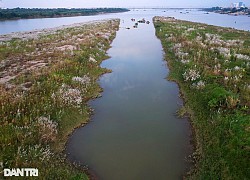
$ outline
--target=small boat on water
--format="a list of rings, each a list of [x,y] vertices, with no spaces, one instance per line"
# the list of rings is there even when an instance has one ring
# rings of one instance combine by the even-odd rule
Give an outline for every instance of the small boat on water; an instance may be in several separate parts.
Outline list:
[[[145,23],[147,21],[143,18],[142,20],[138,20],[138,23]]]
[[[138,28],[138,24],[137,21],[133,27],[134,28]]]
[[[147,21],[146,20],[146,24],[149,24],[151,22]]]

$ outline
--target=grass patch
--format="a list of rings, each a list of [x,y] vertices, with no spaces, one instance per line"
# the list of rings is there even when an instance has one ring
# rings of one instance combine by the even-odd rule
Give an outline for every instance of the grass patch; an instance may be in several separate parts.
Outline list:
[[[183,115],[188,111],[190,114],[191,121],[196,133],[196,152],[192,155],[196,161],[195,167],[186,178],[191,179],[250,179],[249,171],[250,163],[249,164],[250,153],[249,149],[250,145],[250,106],[249,102],[250,94],[250,55],[249,57],[250,48],[249,44],[250,36],[249,32],[213,26],[185,21],[177,20],[173,18],[161,17],[155,17],[154,22],[157,37],[161,40],[164,49],[166,53],[166,57],[170,70],[169,79],[177,82],[185,100],[185,106],[178,111],[178,114]]]
[[[68,163],[63,152],[66,141],[68,136],[75,128],[87,123],[92,112],[91,108],[87,104],[88,100],[100,96],[101,89],[96,80],[103,74],[111,71],[100,67],[100,63],[107,58],[106,52],[110,47],[112,41],[119,26],[119,20],[108,20],[64,29],[56,31],[38,38],[26,39],[21,40],[17,39],[1,42],[0,47],[0,51],[4,52],[1,57],[0,114],[0,158],[1,176],[3,172],[3,168],[38,168],[39,172],[39,179],[88,179],[87,170]]]

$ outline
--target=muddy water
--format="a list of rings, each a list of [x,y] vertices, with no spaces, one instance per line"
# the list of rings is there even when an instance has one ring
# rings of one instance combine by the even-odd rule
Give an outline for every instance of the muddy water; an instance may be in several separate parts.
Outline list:
[[[66,150],[69,159],[89,166],[100,179],[109,180],[147,180],[180,179],[187,168],[187,163],[184,158],[190,153],[190,129],[188,121],[184,119],[178,119],[174,114],[182,102],[179,97],[179,90],[176,84],[165,79],[169,71],[163,58],[164,56],[161,44],[155,35],[155,31],[152,23],[152,19],[148,17],[151,22],[150,24],[139,24],[138,29],[127,29],[124,27],[132,27],[133,23],[128,17],[121,20],[120,28],[108,54],[112,57],[103,62],[102,66],[110,69],[114,72],[105,75],[100,78],[100,84],[104,91],[101,98],[91,101],[90,105],[96,110],[90,123],[84,127],[77,129],[69,139]]]
[[[169,16],[174,17],[178,19],[191,21],[205,23],[218,26],[229,27],[243,30],[250,31],[250,17],[246,16],[234,16],[223,14],[213,13],[205,14],[207,13],[198,9],[162,9],[131,9],[131,11],[123,13],[102,14],[94,16],[82,16],[70,17],[50,18],[26,19],[12,20],[0,21],[0,34],[7,34],[12,32],[29,31],[36,30],[34,29],[52,28],[64,25],[70,25],[68,24],[87,22],[95,20],[100,20],[110,18],[122,18],[130,16],[130,17],[134,17],[138,15],[149,16]]]

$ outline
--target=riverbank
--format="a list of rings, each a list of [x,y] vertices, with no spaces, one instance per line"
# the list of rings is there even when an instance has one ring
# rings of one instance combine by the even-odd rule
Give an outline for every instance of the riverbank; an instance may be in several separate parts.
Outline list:
[[[235,16],[242,15],[250,16],[250,9],[246,8],[247,7],[243,8],[226,8],[218,7],[215,7],[211,8],[207,8],[201,9],[204,11],[217,13],[222,14],[226,14]]]
[[[245,31],[219,27],[185,21],[177,20],[173,18],[159,17],[155,17],[154,22],[157,37],[161,40],[164,49],[166,53],[166,58],[170,70],[169,79],[176,81],[179,85],[185,101],[185,105],[182,109],[182,114],[189,113],[192,124],[195,130],[196,142],[196,152],[192,155],[195,162],[195,167],[188,176],[189,179],[249,179],[249,150],[250,106],[250,73],[250,53],[250,33]]]
[[[39,172],[39,179],[54,178],[60,177],[64,179],[77,178],[88,179],[82,168],[78,168],[74,165],[70,165],[62,152],[68,136],[75,128],[87,123],[93,110],[87,104],[88,100],[95,98],[100,96],[101,89],[96,81],[101,75],[110,71],[99,66],[102,60],[109,58],[106,53],[119,27],[119,19],[105,20],[79,24],[46,30],[22,33],[22,36],[15,34],[1,36],[0,49],[1,53],[0,60],[0,102],[1,106],[0,113],[0,145],[0,153],[1,175],[3,168],[19,168],[21,167],[38,168]]]
[[[98,15],[102,14],[113,13],[117,13],[126,12],[130,10],[123,8],[69,8],[71,9],[65,8],[45,8],[47,9],[39,8],[14,8],[12,9],[0,9],[0,19],[1,21],[8,20],[26,19],[43,18],[55,18],[64,17],[83,16]]]
[[[70,24],[68,25],[64,25],[52,28],[36,29],[38,30],[20,32],[15,32],[7,34],[0,35],[0,43],[3,44],[4,44],[4,41],[9,41],[14,39],[15,40],[22,40],[24,41],[34,39],[34,40],[38,40],[40,37],[45,36],[49,34],[51,35],[59,33],[56,31],[58,31],[69,28],[75,28],[79,27],[80,28],[85,25],[87,25],[91,23],[100,22],[105,22],[105,19],[104,21],[100,20],[95,20],[97,21],[91,21],[87,22]]]

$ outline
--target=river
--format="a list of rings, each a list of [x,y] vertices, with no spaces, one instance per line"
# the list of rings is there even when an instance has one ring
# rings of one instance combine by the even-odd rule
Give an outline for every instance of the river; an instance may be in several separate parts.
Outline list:
[[[112,73],[103,75],[100,79],[99,82],[104,91],[101,98],[90,101],[89,105],[95,109],[95,111],[90,123],[83,127],[76,129],[69,139],[66,148],[66,152],[70,161],[74,161],[83,165],[88,165],[93,172],[101,179],[114,180],[147,180],[156,179],[160,180],[171,179],[181,179],[183,174],[188,170],[189,164],[186,159],[192,153],[191,138],[191,130],[190,125],[187,119],[178,119],[175,114],[183,101],[179,98],[179,92],[177,84],[166,80],[167,75],[169,70],[164,59],[164,55],[161,44],[155,35],[155,31],[152,22],[152,17],[158,15],[173,16],[180,19],[206,23],[210,24],[247,30],[250,30],[249,24],[250,18],[246,16],[234,16],[215,14],[214,13],[206,14],[202,11],[192,10],[156,9],[139,9],[128,12],[116,14],[109,14],[97,16],[79,17],[71,17],[44,19],[36,19],[5,21],[0,22],[0,34],[4,34],[16,31],[30,31],[35,29],[48,28],[62,25],[116,17],[121,19],[120,29],[117,34],[108,53],[111,58],[103,62],[101,66],[112,70]],[[131,18],[138,20],[144,18],[150,21],[150,24],[140,24],[137,29],[132,28],[133,24]]]
[[[244,30],[250,30],[250,17],[246,16],[233,16],[224,14],[220,14],[212,13],[206,14],[202,11],[198,11],[197,9],[132,9],[131,11],[123,13],[110,14],[106,14],[95,16],[83,16],[71,17],[51,18],[29,19],[12,20],[0,21],[0,34],[6,34],[14,32],[27,31],[31,31],[36,29],[51,28],[63,25],[66,25],[74,23],[85,22],[109,18],[120,18],[132,16],[137,15],[141,15],[145,16],[149,15],[154,16],[170,16],[175,17],[179,19],[205,23],[213,25],[228,27]]]
[[[100,84],[104,91],[102,98],[91,101],[90,106],[96,110],[91,122],[86,126],[75,131],[68,141],[67,150],[70,160],[88,164],[101,179],[106,179],[110,180],[114,179],[166,179],[166,177],[173,179],[179,179],[184,172],[187,165],[185,158],[190,152],[189,144],[190,138],[190,128],[187,120],[176,118],[175,113],[181,103],[178,88],[176,84],[165,79],[168,72],[165,62],[163,60],[163,53],[161,44],[155,35],[153,24],[139,24],[138,29],[129,29],[122,28],[119,30],[111,48],[108,53],[111,58],[103,63],[102,66],[112,69],[112,73],[104,75],[100,80]],[[134,24],[129,18],[121,18],[121,26],[130,27]],[[148,16],[144,18],[151,20],[152,17]],[[138,19],[143,17],[137,16],[133,17]]]

